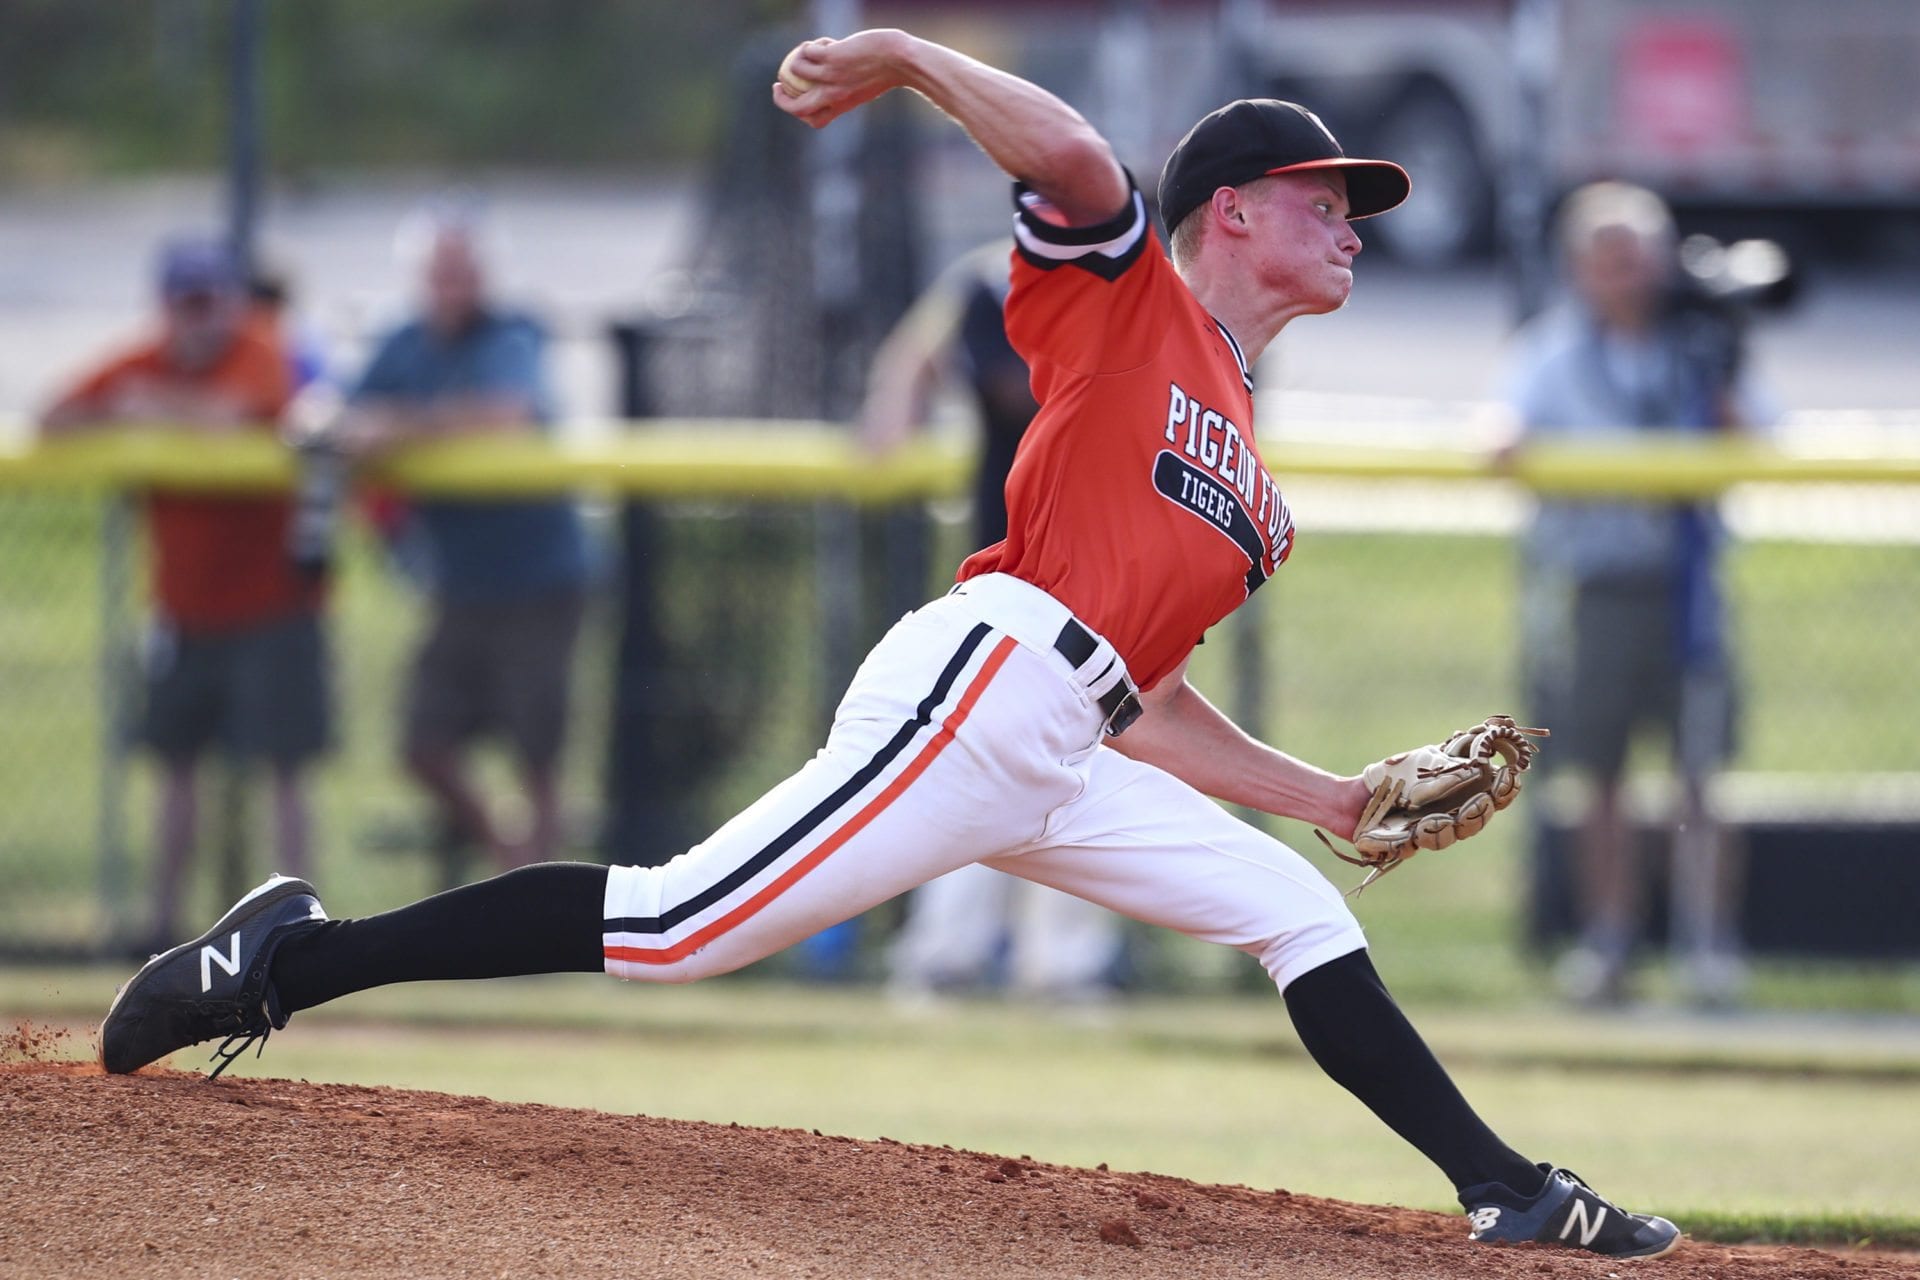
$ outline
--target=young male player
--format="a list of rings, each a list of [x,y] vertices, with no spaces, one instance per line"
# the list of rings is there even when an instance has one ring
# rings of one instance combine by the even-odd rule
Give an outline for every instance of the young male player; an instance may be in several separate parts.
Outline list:
[[[1237,101],[1200,121],[1169,158],[1159,186],[1174,262],[1160,254],[1140,195],[1104,140],[1072,108],[1032,84],[904,32],[879,30],[801,45],[783,66],[774,105],[817,127],[894,88],[916,89],[961,125],[1016,184],[1014,283],[1006,314],[1041,405],[1008,479],[1009,537],[965,562],[954,591],[898,622],[856,673],[820,755],[697,847],[661,868],[541,864],[366,919],[329,921],[304,881],[270,880],[202,937],[153,960],[122,990],[101,1031],[105,1067],[127,1072],[186,1045],[224,1035],[226,1061],[297,1011],[363,988],[400,981],[602,969],[622,978],[678,983],[733,970],[945,872],[978,861],[1256,956],[1274,979],[1314,1060],[1445,1172],[1468,1210],[1477,1240],[1541,1240],[1619,1257],[1660,1255],[1679,1243],[1671,1222],[1618,1210],[1566,1171],[1532,1163],[1508,1147],[1472,1111],[1383,987],[1340,892],[1295,852],[1228,815],[1207,796],[1352,832],[1370,789],[1251,740],[1185,682],[1187,660],[1204,633],[1278,569],[1293,545],[1293,520],[1253,440],[1250,364],[1290,320],[1343,306],[1360,244],[1351,221],[1393,208],[1409,189],[1397,165],[1349,158],[1311,112],[1279,101]]]

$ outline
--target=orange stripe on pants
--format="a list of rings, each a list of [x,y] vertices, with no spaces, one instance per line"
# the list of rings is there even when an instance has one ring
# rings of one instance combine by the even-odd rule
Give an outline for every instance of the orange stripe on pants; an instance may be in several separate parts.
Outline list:
[[[724,916],[678,942],[662,948],[605,946],[606,959],[637,963],[662,965],[674,963],[691,955],[760,912],[879,816],[920,776],[947,747],[1017,643],[1012,637],[1002,636],[939,730],[891,783],[810,852],[755,895]]]

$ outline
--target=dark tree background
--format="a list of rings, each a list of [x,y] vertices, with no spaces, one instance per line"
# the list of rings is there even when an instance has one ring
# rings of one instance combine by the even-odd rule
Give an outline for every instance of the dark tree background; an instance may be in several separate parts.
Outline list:
[[[282,178],[332,168],[477,165],[608,167],[685,159],[707,151],[719,126],[721,89],[733,55],[750,33],[795,15],[797,0],[540,0],[268,0],[264,6],[267,155]],[[210,167],[221,160],[231,0],[0,0],[0,178]]]

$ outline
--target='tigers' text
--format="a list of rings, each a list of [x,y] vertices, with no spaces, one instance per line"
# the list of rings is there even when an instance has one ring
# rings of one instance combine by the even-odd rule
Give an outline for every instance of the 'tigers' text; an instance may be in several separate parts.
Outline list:
[[[1260,462],[1237,424],[1215,409],[1204,405],[1175,383],[1170,383],[1165,440],[1235,491],[1255,523],[1264,527],[1268,546],[1284,547],[1283,533],[1291,530],[1291,517],[1275,483]],[[1221,520],[1218,511],[1209,511],[1210,518]]]

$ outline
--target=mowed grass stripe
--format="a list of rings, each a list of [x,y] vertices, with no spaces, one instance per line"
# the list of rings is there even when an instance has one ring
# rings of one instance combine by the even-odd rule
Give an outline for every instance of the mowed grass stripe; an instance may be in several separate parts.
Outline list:
[[[573,980],[398,986],[304,1013],[244,1073],[381,1084],[717,1122],[805,1128],[1033,1156],[1065,1164],[1110,1166],[1384,1203],[1448,1209],[1447,1191],[1432,1169],[1298,1053],[1283,1054],[1285,1015],[1277,999],[1149,1001],[1105,1011],[1035,1010],[983,1004],[909,1014],[870,994],[734,981],[683,989],[624,988],[584,975]],[[1506,1027],[1516,1050],[1578,1042],[1578,1019],[1438,1012],[1421,1018],[1474,1104],[1520,1149],[1566,1164],[1632,1207],[1785,1218],[1809,1231],[1825,1220],[1906,1219],[1918,1202],[1913,1172],[1891,1153],[1920,1149],[1920,1085],[1909,1079],[1705,1071],[1684,1074],[1489,1060],[1470,1051],[1492,1022]],[[38,1000],[21,998],[34,976],[14,973],[0,981],[0,1007],[48,1018],[47,1005],[78,1006],[89,1024],[119,976],[94,975]],[[1586,1022],[1588,1040],[1617,1039],[1619,1053],[1671,1044],[1679,1032]],[[1790,1048],[1792,1019],[1729,1046],[1758,1059]],[[1836,1056],[1874,1054],[1871,1030],[1858,1026],[1825,1033]],[[1873,1061],[1900,1061],[1913,1042],[1892,1032]],[[181,1053],[175,1065],[194,1069],[205,1054]]]

